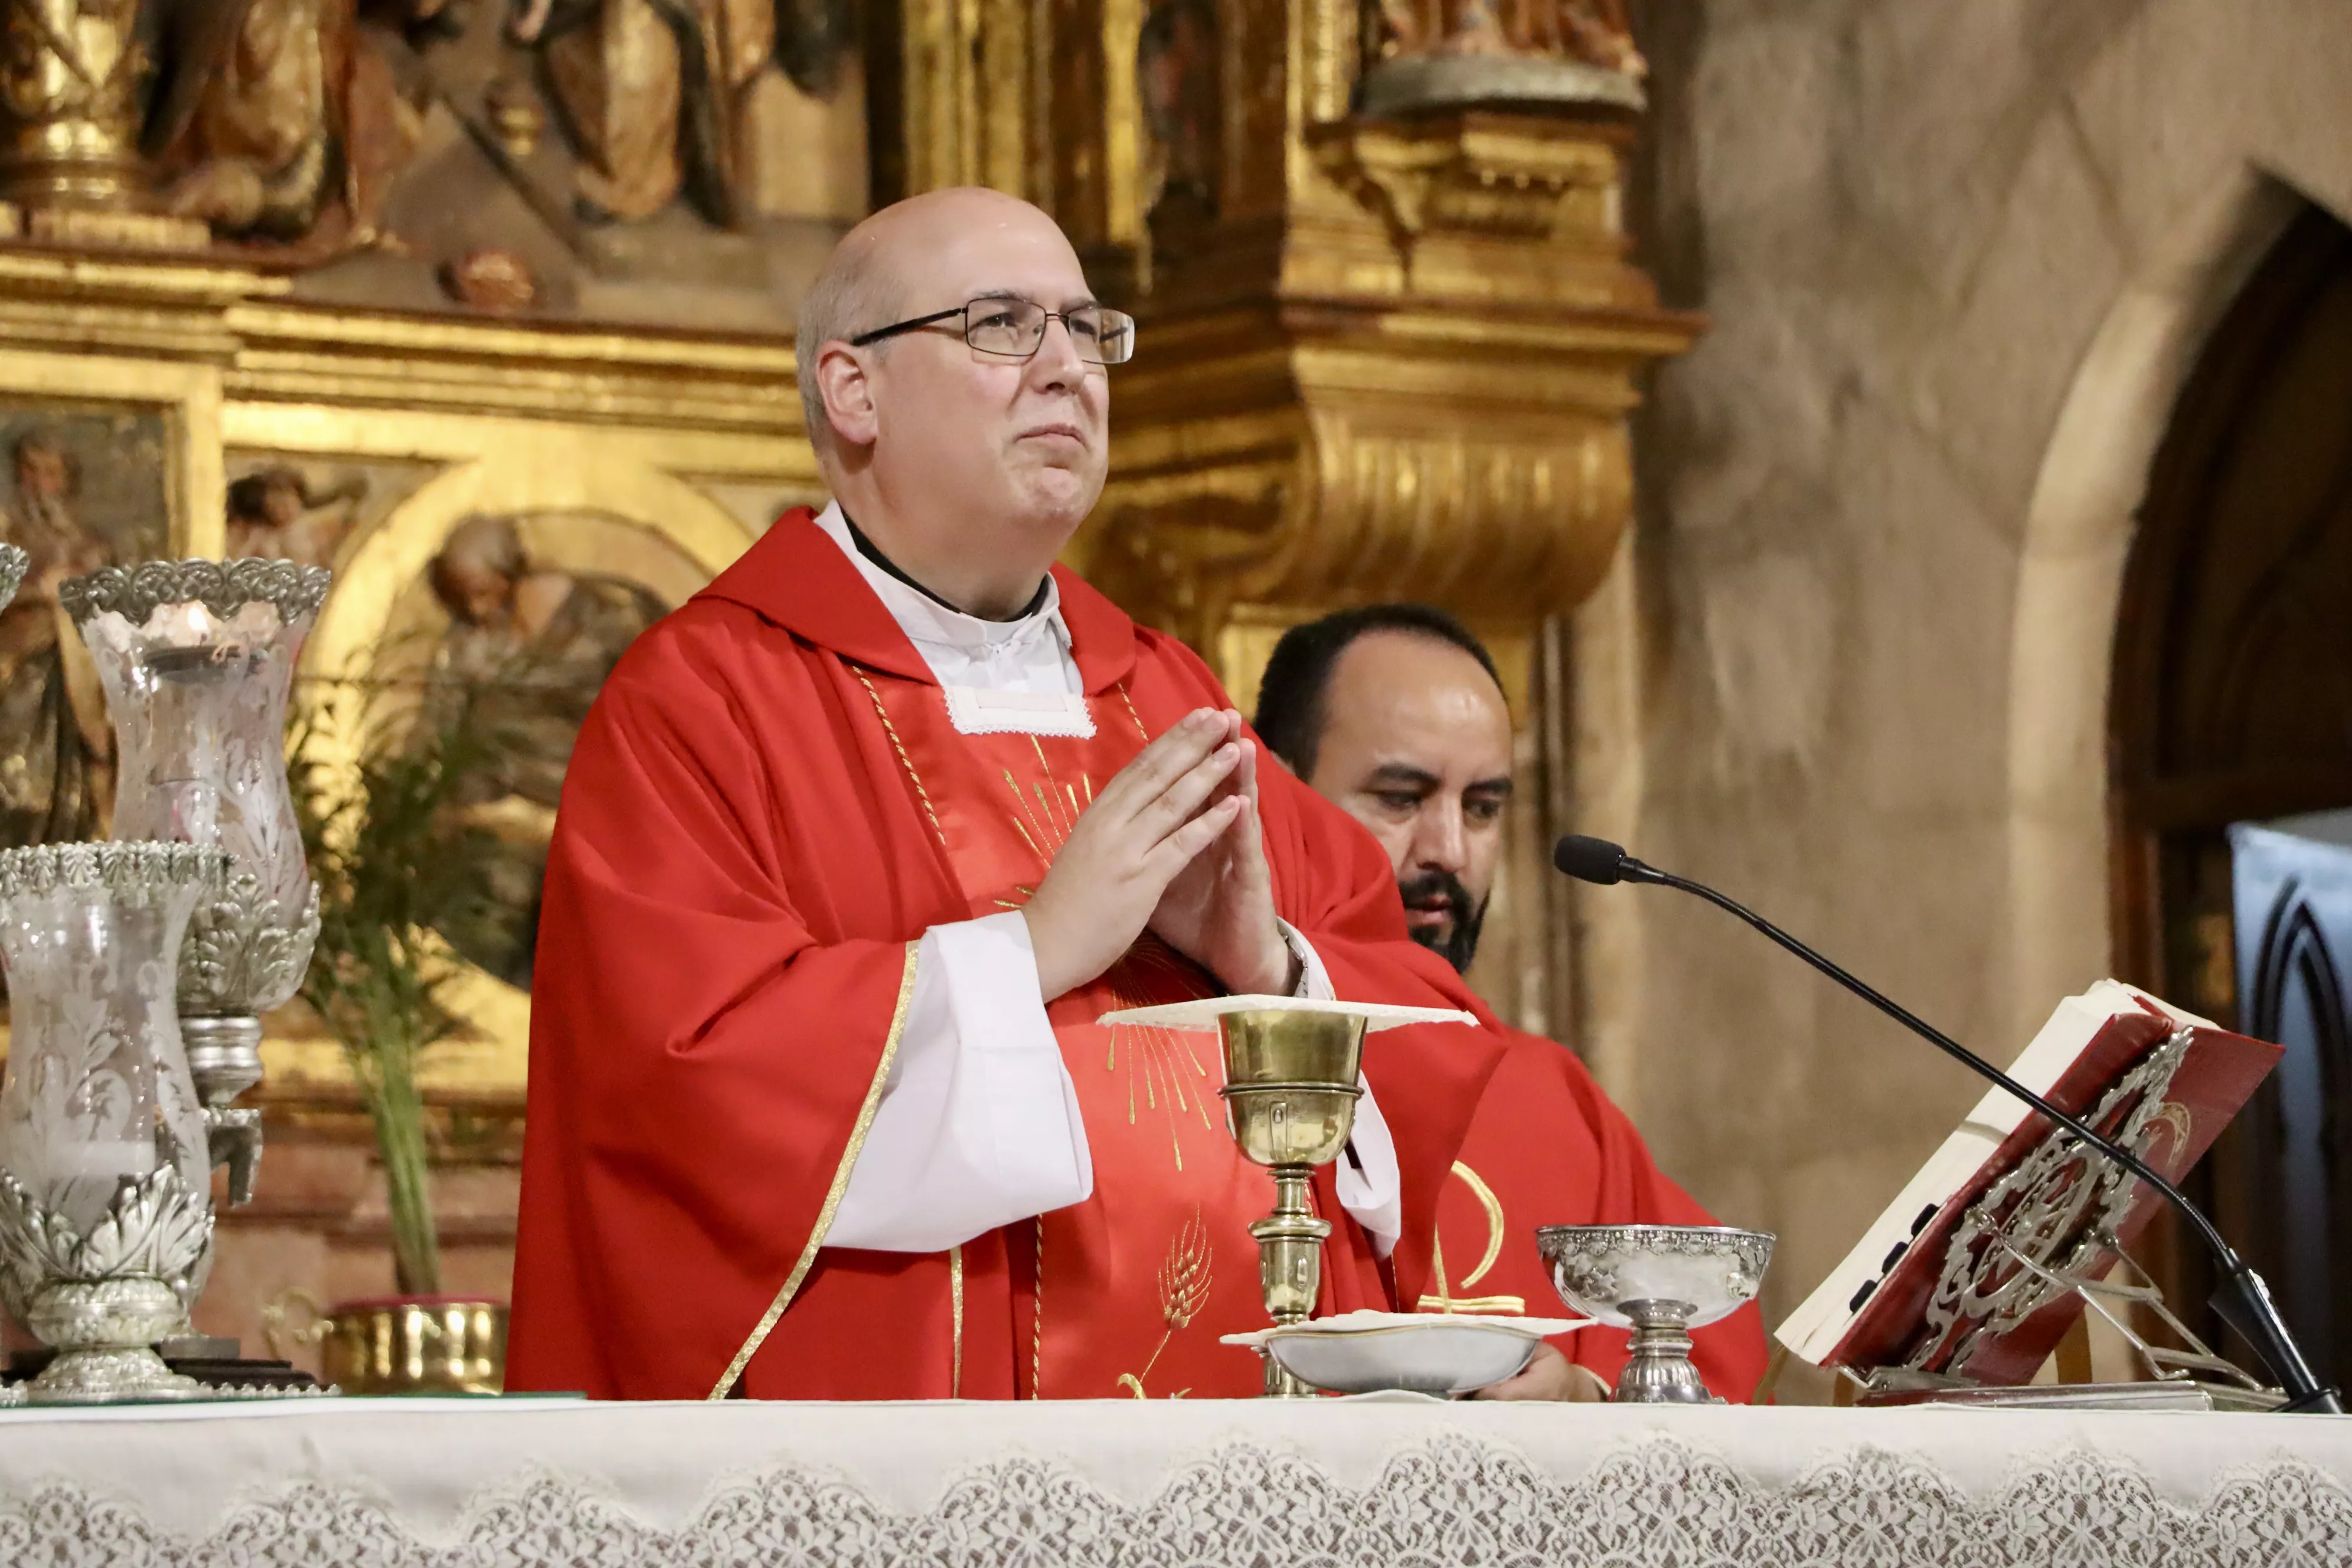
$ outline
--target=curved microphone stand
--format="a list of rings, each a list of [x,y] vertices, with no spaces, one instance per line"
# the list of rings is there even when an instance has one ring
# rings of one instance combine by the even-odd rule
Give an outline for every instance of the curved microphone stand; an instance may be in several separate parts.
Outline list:
[[[2130,1151],[2103,1136],[1759,914],[1709,887],[1645,865],[1612,842],[1573,834],[1559,840],[1553,858],[1558,869],[1575,879],[1602,886],[1628,882],[1667,886],[1698,897],[1742,920],[1779,945],[1877,1008],[2149,1185],[2179,1213],[2210,1250],[2221,1278],[2210,1304],[2254,1350],[2287,1394],[2284,1411],[2344,1414],[2336,1390],[2320,1384],[2260,1277],[2234,1250],[2208,1216],[2176,1186]]]

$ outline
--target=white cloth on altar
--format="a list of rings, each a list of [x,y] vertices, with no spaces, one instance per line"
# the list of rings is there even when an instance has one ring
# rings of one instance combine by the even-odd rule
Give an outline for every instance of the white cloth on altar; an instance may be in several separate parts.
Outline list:
[[[824,1242],[827,1247],[906,1252],[940,1252],[1006,1225],[1086,1200],[1094,1186],[1090,1150],[1073,1084],[1045,1011],[1026,921],[1016,910],[931,927],[919,942],[915,979],[896,1059]],[[1011,622],[992,622],[956,612],[890,574],[859,551],[837,504],[829,504],[816,520],[880,599],[942,686],[1043,696],[1083,697],[1083,686],[1052,578],[1033,612]],[[1367,1083],[1349,1145],[1335,1171],[1338,1197],[1385,1256],[1402,1235],[1401,1174],[1391,1135]],[[1280,932],[1300,962],[1299,994],[1330,1000],[1335,995],[1323,963],[1305,938],[1284,921]]]
[[[1265,1542],[1310,1528],[1326,1562],[1425,1561],[1443,1541],[1457,1561],[1555,1563],[1601,1551],[1626,1568],[1688,1564],[1699,1542],[1714,1560],[1844,1568],[1964,1562],[1990,1568],[2114,1562],[2210,1568],[2352,1561],[2352,1418],[2155,1413],[1450,1403],[1405,1400],[1195,1400],[793,1404],[754,1401],[588,1404],[557,1399],[349,1400],[0,1412],[0,1552],[55,1568],[94,1568],[131,1561],[259,1568],[328,1561],[756,1562],[799,1540],[840,1561],[953,1560],[978,1568],[1099,1560],[1109,1539],[1124,1562],[1221,1568],[1265,1562]]]

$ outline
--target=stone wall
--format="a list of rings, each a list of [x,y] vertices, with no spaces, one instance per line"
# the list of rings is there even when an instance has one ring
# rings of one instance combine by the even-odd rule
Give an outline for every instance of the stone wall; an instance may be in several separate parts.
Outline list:
[[[1958,1036],[2006,1060],[2055,1001],[2109,971],[2104,760],[2107,664],[2132,513],[2173,395],[2221,307],[2301,199],[2352,213],[2352,9],[2315,0],[1652,0],[1636,16],[1655,75],[1636,211],[1642,254],[1673,304],[1703,308],[1714,323],[1695,352],[1659,373],[1637,432],[1642,517],[1617,574],[1574,626],[1585,823],[1767,910]],[[1727,1220],[1780,1233],[1768,1322],[1815,1284],[1978,1093],[1963,1073],[1718,913],[1667,892],[1618,888],[1581,892],[1580,1037],[1665,1164]]]

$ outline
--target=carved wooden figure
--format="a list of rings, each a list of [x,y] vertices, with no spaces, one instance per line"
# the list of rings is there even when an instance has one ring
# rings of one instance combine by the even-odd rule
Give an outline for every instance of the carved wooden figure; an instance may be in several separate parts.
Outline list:
[[[583,160],[577,195],[580,216],[592,221],[636,221],[663,209],[682,190],[704,217],[721,227],[739,226],[743,217],[740,126],[744,92],[776,47],[774,0],[518,0],[509,36],[542,48],[548,82]]]
[[[1447,54],[1543,54],[1555,56],[1640,78],[1647,68],[1634,44],[1624,0],[1375,0],[1385,51],[1391,55]]]
[[[414,115],[399,100],[388,66],[360,34],[353,0],[161,0],[158,9],[159,89],[142,139],[143,148],[170,182],[162,200],[173,214],[205,220],[220,237],[281,246],[320,256],[379,242],[388,185],[415,143]]]

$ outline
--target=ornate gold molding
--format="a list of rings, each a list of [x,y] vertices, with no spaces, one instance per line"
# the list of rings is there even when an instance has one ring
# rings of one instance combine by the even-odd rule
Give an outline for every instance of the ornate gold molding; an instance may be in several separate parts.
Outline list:
[[[231,348],[226,380],[230,395],[244,400],[488,413],[599,424],[727,431],[798,441],[802,426],[793,347],[788,340],[722,339],[649,331],[576,330],[338,310],[306,304],[247,301],[230,308],[221,322]]]
[[[352,310],[293,300],[285,281],[247,268],[188,258],[97,256],[0,246],[0,394],[19,407],[116,405],[160,413],[166,433],[171,553],[213,555],[225,550],[227,463],[237,457],[325,467],[405,466],[415,483],[342,551],[338,581],[305,656],[306,677],[362,676],[394,627],[399,607],[451,529],[472,513],[596,512],[640,528],[709,574],[731,561],[766,521],[750,507],[811,499],[819,486],[803,429],[790,342],[648,331],[623,331]],[[435,1103],[471,1118],[512,1119],[522,1108],[529,997],[488,974],[470,971],[453,999],[470,1028],[428,1053],[421,1077]],[[272,1115],[316,1115],[346,1131],[357,1099],[339,1047],[326,1037],[276,1029],[264,1044]]]
[[[1604,572],[1631,503],[1631,459],[1623,416],[1633,404],[1632,371],[1689,341],[1686,321],[1627,311],[1590,312],[1570,322],[1454,307],[1385,309],[1326,301],[1318,310],[1262,307],[1154,321],[1153,349],[1118,385],[1112,486],[1081,542],[1084,568],[1130,608],[1209,650],[1239,607],[1288,605],[1307,615],[1342,604],[1407,596],[1445,603],[1498,629],[1521,629],[1582,599]]]
[[[1643,365],[1685,349],[1702,324],[1694,315],[1659,309],[1651,281],[1627,260],[1620,191],[1639,86],[1538,110],[1438,108],[1391,119],[1349,112],[1366,44],[1356,0],[1160,0],[1152,13],[1186,10],[1193,49],[1159,61],[1162,119],[1189,104],[1182,72],[1217,88],[1215,125],[1174,132],[1213,179],[1150,215],[1139,353],[1115,387],[1113,481],[1075,553],[1129,609],[1217,655],[1262,655],[1265,636],[1227,637],[1232,628],[1275,626],[1347,604],[1410,596],[1445,604],[1493,633],[1522,643],[1543,618],[1572,608],[1601,579],[1631,510],[1631,458],[1625,422]],[[1511,47],[1589,73],[1601,58],[1639,60],[1601,26],[1613,7],[1573,1],[1529,9]],[[1453,35],[1476,18],[1456,7],[1432,34],[1454,76],[1474,82],[1483,57]],[[1253,687],[1255,668],[1219,657],[1229,685]],[[1085,135],[1083,116],[1058,114],[1062,134]]]
[[[1306,136],[1318,183],[1269,256],[1258,233],[1203,250],[1197,268],[1163,258],[1143,314],[1142,351],[1116,388],[1114,479],[1081,543],[1084,565],[1129,609],[1217,655],[1235,617],[1263,625],[1294,621],[1347,604],[1410,597],[1444,604],[1495,634],[1525,638],[1545,617],[1572,609],[1601,579],[1631,510],[1630,413],[1643,365],[1686,348],[1700,321],[1657,307],[1648,280],[1625,262],[1615,207],[1621,130],[1462,116],[1405,127],[1347,121]],[[1215,300],[1255,268],[1265,279],[1256,301],[1188,303],[1188,280]],[[1229,686],[1254,687],[1255,668],[1220,658]],[[1248,638],[1234,651],[1262,658],[1264,638]]]
[[[1538,307],[1645,306],[1654,302],[1646,280],[1626,265],[1620,217],[1621,153],[1631,133],[1622,126],[1521,114],[1474,111],[1396,121],[1357,119],[1308,128],[1306,140],[1319,170],[1381,221],[1402,268],[1404,291],[1460,299],[1492,299]]]

